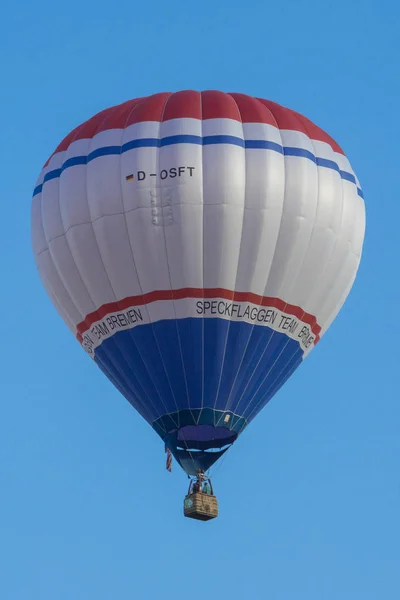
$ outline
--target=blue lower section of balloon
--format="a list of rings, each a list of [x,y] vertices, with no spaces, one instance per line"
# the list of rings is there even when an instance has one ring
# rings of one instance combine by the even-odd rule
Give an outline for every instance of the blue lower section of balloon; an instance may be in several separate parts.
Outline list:
[[[192,424],[213,423],[238,433],[255,417],[302,361],[303,352],[298,342],[265,326],[260,326],[214,318],[189,318],[178,320],[166,320],[119,332],[102,343],[96,350],[95,359],[99,366],[126,398],[165,440],[171,427],[180,428],[180,415],[185,416],[186,421],[192,419]]]

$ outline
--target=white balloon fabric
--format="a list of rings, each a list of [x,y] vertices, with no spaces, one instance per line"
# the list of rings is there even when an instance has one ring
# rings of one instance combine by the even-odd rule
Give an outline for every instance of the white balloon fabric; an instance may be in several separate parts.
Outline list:
[[[33,250],[40,276],[57,310],[89,355],[127,399],[156,430],[188,474],[211,465],[267,403],[316,344],[343,305],[355,278],[361,255],[365,225],[365,214],[362,190],[346,156],[332,138],[300,114],[272,102],[240,94],[182,91],[132,100],[99,113],[69,134],[46,163],[34,191],[32,211]]]

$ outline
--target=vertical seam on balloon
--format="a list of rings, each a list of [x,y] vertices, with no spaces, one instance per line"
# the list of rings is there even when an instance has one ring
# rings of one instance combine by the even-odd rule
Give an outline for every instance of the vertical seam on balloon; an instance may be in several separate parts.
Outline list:
[[[61,204],[61,187],[62,181],[60,176],[59,180],[59,184],[57,187],[57,199],[58,203],[61,222],[64,233],[61,237],[64,237],[66,245],[77,273],[81,281],[82,285],[85,290],[87,295],[91,302],[93,306],[94,310],[96,310],[95,304],[84,281],[74,257],[68,238],[65,232],[66,229],[64,224],[64,220],[62,215]],[[83,124],[77,128],[75,134],[71,140],[65,152],[65,156],[67,156],[68,151],[72,143],[75,141],[79,131],[83,128]],[[85,315],[82,315],[83,319],[85,318]]]
[[[334,315],[338,313],[340,309],[346,298],[345,294],[341,294],[339,301],[336,301],[334,307],[330,309],[328,313],[328,317],[322,318],[321,316],[321,320],[325,324],[320,326],[322,331],[322,327],[326,332],[326,323],[332,322]],[[347,265],[348,261],[352,254],[351,247],[346,253],[346,255],[339,266],[334,269],[335,273],[335,282],[339,279],[344,269]],[[324,300],[319,307],[319,313],[323,315],[325,307],[328,305],[329,298],[329,294],[324,293]],[[351,240],[346,236],[345,240],[346,242],[346,246],[351,246]],[[344,187],[342,182],[343,200],[343,207],[345,204]],[[343,236],[338,236],[338,243],[341,238]],[[343,210],[342,208],[342,223],[343,221]],[[347,291],[347,285],[345,289]]]
[[[338,235],[336,235],[336,239],[329,257],[321,274],[320,279],[322,281],[335,253],[338,243],[341,237],[341,233],[343,226],[343,217],[345,202],[345,191],[343,178],[339,175],[342,202],[341,204],[340,231]],[[319,306],[319,313],[322,314],[322,310],[327,300],[326,294],[324,294],[324,303]],[[331,318],[332,314],[335,315],[335,309],[331,313],[329,318],[324,320],[326,324],[332,322],[333,318]],[[345,294],[341,296],[341,300],[339,304],[339,310],[344,301],[347,296],[346,292]],[[334,158],[337,153],[329,144],[330,151]],[[321,336],[326,330],[326,326],[321,324]],[[350,171],[356,179],[355,173],[349,163]],[[297,117],[301,120],[303,117],[300,115]],[[356,192],[356,198],[359,198],[357,190]],[[348,293],[350,290],[352,285],[349,285]],[[341,271],[343,267],[343,263],[339,270]],[[321,297],[321,291],[317,297]],[[307,125],[304,125],[306,129],[307,131]],[[357,187],[357,180],[356,185]]]
[[[246,157],[246,149],[243,147],[244,159],[244,193],[243,204],[242,223],[238,257],[235,280],[233,291],[234,293],[236,291],[241,255],[243,240],[246,210],[247,187],[246,168],[247,170]],[[214,407],[214,412],[218,402],[220,389],[224,368],[229,335],[232,321],[228,319],[228,324],[226,332],[224,349],[218,385],[215,398]],[[234,102],[241,119],[242,135],[243,141],[245,138],[243,123],[241,112],[237,103],[233,96],[227,94]],[[214,426],[217,427],[220,423],[224,413],[221,414],[217,422],[215,422],[215,412],[214,413]],[[227,408],[227,404],[225,408],[225,412]]]
[[[276,243],[274,251],[274,254],[270,263],[270,268],[266,280],[264,291],[264,296],[265,296],[271,271],[273,264],[278,240],[282,225],[284,207],[286,191],[286,166],[283,160],[283,174],[284,190],[282,200],[282,208],[279,227],[276,239]],[[247,389],[259,366],[273,338],[275,332],[273,331],[251,374],[244,388],[237,401],[235,407],[232,409],[235,413]],[[250,342],[254,332],[255,332],[254,325],[249,337],[245,352],[247,352],[247,348],[250,346]],[[268,109],[275,121],[277,126],[277,131],[280,137],[281,137],[280,131],[278,124],[271,109],[266,107]],[[244,353],[242,362],[238,370],[239,372],[246,354]],[[264,108],[265,105],[257,98],[256,99]],[[233,393],[234,385],[233,383],[231,393]],[[283,140],[281,139],[281,145],[283,148]]]
[[[285,384],[294,372],[300,365],[303,359],[302,356],[303,353],[300,347],[292,354],[291,359],[287,362],[284,368],[279,372],[274,381],[267,390],[262,400],[263,402],[266,396],[267,400],[261,407],[257,412],[263,408],[275,395],[280,388]]]
[[[231,402],[230,402],[233,392],[236,383],[242,367],[246,354],[251,342],[253,333],[257,331],[256,329],[256,324],[252,323],[254,324],[249,324],[250,330],[248,338],[244,349],[242,353],[242,358],[238,367],[236,370],[236,373],[231,385],[231,388],[227,399],[227,403],[226,410],[235,412],[235,409],[231,409]],[[258,306],[262,306],[262,301],[264,296],[261,296]],[[265,290],[266,283],[263,289]]]
[[[305,254],[304,254],[300,269],[293,285],[292,290],[295,289],[295,286],[300,276],[300,272],[303,267],[309,251],[315,232],[318,214],[318,210],[320,203],[320,188],[321,186],[319,168],[320,168],[317,163],[315,163],[317,182],[317,204],[314,217],[314,221],[311,233]],[[316,152],[316,148],[314,142],[312,138],[309,134],[306,126],[295,113],[295,118],[304,128],[310,141],[315,156],[317,156]],[[313,284],[310,289],[307,299],[309,299],[315,289],[315,283],[313,280]],[[306,306],[307,304],[306,300],[303,300],[302,306]],[[305,313],[303,309],[302,319]],[[332,147],[329,145],[330,149]]]
[[[143,409],[141,405],[135,405],[131,398],[132,396],[131,390],[128,386],[121,384],[110,370],[106,364],[102,356],[99,354],[96,358],[96,363],[100,369],[106,376],[112,384],[126,399],[131,406],[148,422],[148,416]],[[115,372],[118,373],[118,370],[113,367]],[[109,361],[109,359],[106,353],[106,357]]]
[[[201,183],[202,205],[202,283],[203,295],[204,297],[205,277],[205,261],[204,257],[205,247],[205,215],[204,192],[205,175],[204,154],[204,146],[203,142],[204,136],[204,123],[203,119],[204,113],[204,109],[203,102],[204,104],[203,92],[200,92],[200,118],[202,146],[201,147],[201,156],[202,176]],[[201,328],[202,332],[201,336],[202,348],[201,389],[201,405],[199,413],[198,424],[204,405],[205,377],[205,320],[201,319]]]
[[[128,361],[125,356],[122,348],[117,338],[114,335],[110,340],[111,345],[115,347],[123,361],[123,365],[119,365],[118,357],[116,362],[108,352],[105,353],[110,363],[118,374],[119,373],[125,385],[126,390],[130,392],[131,397],[135,398],[138,404],[142,404],[136,388],[138,383],[139,387],[143,389],[142,384],[137,379]],[[102,263],[104,271],[117,305],[119,305],[111,280],[105,267],[104,261],[101,253],[100,246],[93,223],[93,219],[90,210],[88,187],[88,179],[87,166],[86,168],[85,174],[86,176],[86,195],[91,223],[93,233],[100,259]],[[98,134],[95,132],[89,142],[89,145],[92,146],[94,137]],[[97,130],[98,130],[104,120],[99,123]],[[127,366],[127,371],[122,367],[125,365]],[[149,413],[148,408],[146,413]],[[125,392],[123,395],[126,396]]]
[[[164,240],[165,256],[167,264],[168,274],[170,285],[171,296],[175,319],[175,324],[178,340],[180,351],[181,361],[184,372],[186,391],[188,397],[188,391],[187,382],[184,364],[180,337],[177,319],[175,300],[172,287],[172,280],[170,267],[168,257],[168,246],[166,236],[165,224],[163,220],[162,222],[163,236]],[[163,360],[162,360],[165,371],[176,406],[178,423],[177,428],[180,429],[180,412],[174,394],[172,387],[169,381],[168,373]],[[166,100],[160,117],[159,128],[159,137],[160,139],[161,128],[168,101],[172,95],[172,93]],[[192,454],[188,446],[186,439],[182,439],[186,445],[186,449],[192,461],[193,465],[196,465]],[[157,165],[156,172],[160,172],[159,168],[161,147],[157,148]],[[161,214],[163,219],[163,189],[160,184],[161,204]],[[161,359],[162,359],[161,349],[159,350]],[[190,410],[193,417],[191,409]]]
[[[67,322],[67,325],[74,335],[76,331],[76,327],[66,311],[63,308],[58,296],[51,284],[43,269],[40,265],[38,261],[35,260],[39,275],[42,280],[44,280],[44,287],[49,290],[49,295],[54,297],[55,301],[55,307],[63,319],[63,320]],[[53,262],[51,256],[49,248],[47,248],[41,253],[47,253],[55,271],[63,286],[67,296],[70,297],[65,287],[60,278]],[[73,304],[72,299],[71,302]]]
[[[319,192],[320,181],[319,180],[319,173],[317,163],[315,166],[316,171],[317,185],[317,200],[316,207],[314,215],[314,221],[312,230],[309,237],[306,249],[304,253],[303,260],[300,269],[302,268],[310,246],[316,222],[318,208]],[[257,389],[254,392],[249,402],[250,402],[254,399],[269,375],[272,369],[276,363],[279,357],[285,349],[289,343],[289,338],[285,345],[282,349],[279,355],[272,365],[268,372],[261,382]],[[259,410],[260,405],[264,402],[262,398],[255,408],[253,408],[248,418],[252,418],[252,415],[255,414],[257,409]],[[312,140],[308,134],[306,134],[314,150],[314,156],[315,154],[315,147]],[[265,393],[264,397],[268,398],[268,394],[271,388],[271,384],[268,389]],[[295,288],[295,284],[298,279],[298,275],[291,289],[293,290]],[[288,366],[285,364],[281,372]],[[303,125],[299,119],[297,119],[300,123],[303,128]],[[304,315],[304,309],[301,317],[302,319]],[[289,361],[289,364],[292,359],[292,357]]]
[[[157,349],[159,353],[160,359],[171,393],[172,397],[174,401],[177,412],[178,418],[178,423],[171,417],[178,429],[179,427],[179,410],[174,393],[168,374],[163,358],[161,350],[158,343],[156,332],[154,326],[154,324],[151,320],[151,328],[153,333],[154,339]],[[159,146],[156,149],[156,165],[159,161]],[[167,413],[170,412],[166,406],[164,402],[160,393],[159,394],[160,398],[164,406]],[[158,138],[160,137],[161,119],[158,123],[159,127],[158,132]],[[165,110],[165,106],[168,100],[169,96],[165,100],[163,111]],[[163,117],[161,115],[160,119]]]
[[[140,102],[132,106],[126,118],[124,126],[121,129],[121,141],[119,159],[119,186],[122,205],[122,213],[125,225],[127,238],[132,258],[133,267],[134,267],[141,292],[143,293],[136,265],[134,260],[133,253],[125,209],[122,185],[122,162],[121,157],[124,133],[126,130],[126,125],[131,115],[140,106]],[[148,415],[146,419],[150,424],[160,416],[157,409],[152,400],[151,395],[146,392],[143,385],[139,380],[131,368],[134,380],[142,391],[144,397],[142,401],[140,394],[136,394],[139,399],[139,403],[146,407],[147,413]],[[151,379],[150,373],[143,357],[133,335],[133,331],[129,328],[129,336],[141,359],[148,377],[150,381]],[[151,407],[154,412],[153,416],[151,416],[152,412],[146,404],[145,399],[150,403]],[[145,305],[145,309],[149,315],[148,307]],[[136,406],[131,402],[130,402],[133,407],[138,410]],[[160,401],[162,402],[162,400],[159,393]],[[154,384],[154,388],[158,391]]]
[[[136,388],[137,386],[129,379],[129,374],[133,373],[121,347],[117,339],[114,336],[110,344],[118,350],[117,360],[114,361],[113,354],[108,353],[105,349],[105,354],[110,366],[114,369],[114,373],[119,374],[123,382],[119,384],[119,388],[124,390],[123,394],[126,398],[126,391],[129,395],[127,399],[132,404],[129,397],[134,398],[140,407],[141,401]],[[86,190],[86,197],[88,205],[88,209],[91,222],[91,226],[98,253],[103,266],[103,269],[118,307],[119,306],[116,295],[104,264],[104,261],[102,256],[98,239],[94,228],[93,219],[90,210],[88,187],[88,179],[87,166],[86,168],[85,174]],[[94,132],[93,137],[90,138],[89,145],[91,146],[94,138],[98,132]],[[100,359],[104,365],[104,361],[101,357],[101,349],[98,353],[97,360]],[[119,364],[118,357],[122,358],[122,365]],[[127,370],[123,368],[125,364],[127,366]],[[110,373],[110,370],[107,366],[107,372]],[[116,380],[113,373],[112,378]],[[142,387],[139,382],[139,387]],[[135,383],[135,376],[133,379]]]
[[[63,237],[69,253],[79,278],[86,292],[88,297],[91,302],[94,310],[95,309],[95,305],[92,298],[87,289],[80,272],[76,264],[67,236],[65,234],[60,237]],[[60,218],[63,230],[65,231],[65,227],[61,209],[60,193],[61,183],[61,178],[59,178],[57,186],[57,201]],[[77,312],[81,314],[83,319],[85,317],[78,308],[76,301],[74,299],[73,303],[77,306]],[[65,287],[64,279],[61,274],[57,266],[57,271]],[[50,244],[49,242],[49,248],[51,256],[53,256]],[[70,298],[73,299],[73,297],[69,291]],[[56,264],[55,260],[53,264]]]
[[[267,389],[267,395],[269,395],[268,403],[273,397],[275,394],[288,380],[294,372],[300,365],[303,359],[303,350],[299,347],[293,354],[291,360],[287,364],[285,368],[278,375],[275,379],[274,385]],[[289,369],[288,370],[282,379],[282,374],[285,369]],[[289,364],[294,361],[294,364]]]
[[[103,359],[98,357],[96,363],[99,368],[106,376],[115,388],[126,398],[126,394],[124,388],[117,380],[105,364],[104,360]],[[132,405],[128,398],[127,397],[127,401]],[[142,415],[145,420],[147,418],[143,415]]]
[[[314,221],[305,252],[304,253],[300,268],[300,269],[304,266],[304,262],[307,256],[309,250],[315,227],[317,217],[319,198],[319,190],[320,186],[319,173],[319,166],[315,163],[316,174],[317,182],[317,191],[316,206],[314,216]],[[314,151],[314,155],[316,156],[315,151],[315,147],[311,138],[308,134],[306,129],[301,121],[294,114],[294,118],[300,123],[301,127],[305,129],[306,135]],[[290,290],[293,291],[295,287],[295,284],[299,277],[298,274]],[[304,309],[301,315],[301,320],[303,319],[305,312]],[[289,339],[288,341],[285,348],[289,342]]]
[[[254,332],[256,332],[256,324],[252,323],[251,326],[251,330],[243,353],[242,360],[238,369],[233,383],[232,384],[230,393],[228,399],[230,398],[234,388],[236,382],[248,348],[252,337]],[[262,107],[267,109],[270,113],[275,122],[277,130],[280,136],[280,131],[278,125],[274,116],[270,108],[261,103],[259,99],[255,98],[254,100],[259,103]],[[264,286],[264,294],[260,298],[260,303],[258,306],[262,306],[262,300],[265,295],[265,292],[268,281],[269,274],[271,267],[273,263],[273,258],[270,263],[269,271],[266,277],[266,282]],[[235,413],[238,406],[239,406],[242,396],[241,396],[234,410]],[[273,333],[269,339],[266,348],[267,349],[272,339]],[[252,376],[253,376],[258,366],[258,362],[256,368]],[[278,231],[277,238],[278,240],[279,232]],[[283,164],[284,167],[284,161]]]
[[[44,269],[37,263],[37,267],[40,277],[44,279],[45,284],[44,287],[49,289],[50,295],[54,297],[56,309],[67,323],[68,327],[71,331],[75,336],[76,328],[73,322],[68,315],[68,314],[63,308],[58,295],[53,288],[48,278],[44,272]],[[52,260],[48,247],[46,251],[55,271],[57,272],[57,277],[60,279],[62,286],[66,289],[60,278]],[[69,294],[65,289],[67,297],[69,297]]]
[[[145,389],[126,359],[125,360],[129,367],[137,386],[142,390],[143,400],[140,398],[140,394],[136,393],[140,403],[145,407],[148,415],[147,419],[150,424],[160,416],[159,411],[153,402],[150,394]],[[122,184],[122,163],[121,156],[122,152],[119,153],[119,182],[120,196],[122,204],[122,213],[125,225],[127,238],[132,258],[132,262],[137,278],[138,283],[142,294],[143,294],[143,289],[141,285],[138,270],[134,259],[133,252],[124,203]],[[129,328],[129,335],[134,347],[135,347],[140,358],[150,381],[152,379],[148,368],[138,345],[133,335],[133,331]],[[126,125],[131,115],[140,106],[140,102],[132,107],[126,118],[125,124],[121,129],[121,152],[124,133],[126,130]],[[154,388],[165,410],[167,410],[167,408],[161,397],[160,393],[158,393],[157,386],[153,385]],[[144,306],[150,321],[151,323],[148,307]],[[150,407],[145,403],[149,403]],[[152,417],[152,409],[154,413]],[[131,403],[134,407],[136,409],[133,403]]]
[[[182,344],[181,342],[178,324],[176,308],[176,301],[173,292],[171,270],[169,262],[168,250],[167,235],[164,220],[162,226],[166,259],[171,293],[172,302],[175,318],[175,326],[179,347],[180,357],[184,376],[187,399],[189,405],[189,397],[187,380],[182,350]],[[172,95],[172,94],[167,98],[163,108],[160,119],[160,134],[164,116],[168,102]],[[161,202],[161,206],[162,214],[164,209],[163,200],[164,189],[160,184]],[[179,408],[174,395],[174,397],[177,410],[178,426],[178,430],[180,425]],[[161,146],[158,150],[158,162],[160,162],[161,158],[160,154],[162,149]],[[160,170],[158,168],[156,172]],[[165,368],[167,374],[166,366]],[[173,394],[171,385],[171,390]],[[172,212],[172,205],[171,210]]]
[[[262,362],[273,339],[275,334],[278,333],[271,329],[271,334],[266,345],[264,349],[260,355],[258,360],[252,372],[250,377],[247,378],[247,382],[233,410],[236,412],[238,411],[238,408],[249,387],[252,382],[253,378]],[[283,347],[280,351],[278,357],[283,352],[290,340],[290,338],[288,338]],[[248,398],[247,405],[250,406],[251,402],[251,398]],[[269,358],[273,359],[274,354]]]
[[[78,314],[80,315],[82,319],[85,317],[80,310],[76,301],[71,294],[61,273],[53,256],[54,252],[52,250],[51,245],[51,241],[46,234],[46,230],[44,225],[43,216],[43,195],[44,191],[42,188],[41,199],[40,198],[41,206],[41,210],[42,222],[43,230],[49,252],[49,255],[52,262],[54,268],[67,294],[71,301],[72,305],[74,305]],[[65,229],[62,216],[60,200],[60,196],[61,178],[58,178],[56,189],[56,201],[58,205],[60,217],[61,222],[65,231]],[[65,237],[65,242],[71,255],[72,259],[73,259],[72,253],[69,247],[68,241],[64,233],[61,237]],[[77,270],[79,277],[81,273]]]
[[[341,272],[348,261],[351,254],[355,255],[357,259],[356,266],[350,279],[344,291],[341,295],[339,301],[336,302],[334,307],[329,311],[328,316],[324,319],[323,334],[326,331],[342,307],[351,289],[357,273],[361,258],[361,251],[359,255],[354,251],[353,244],[353,238],[355,229],[353,226],[351,232],[352,234],[348,240],[351,246],[350,250],[347,254],[345,262],[342,265],[339,272]],[[364,201],[356,192],[353,199],[350,201],[355,203],[353,219],[356,220],[356,216],[358,211],[358,207],[362,208],[363,214],[365,209]],[[345,204],[345,190],[344,181],[341,180],[343,199],[343,207]],[[322,309],[325,307],[322,304]]]
[[[65,242],[66,244],[77,273],[87,294],[93,305],[95,307],[93,299],[86,285],[76,262],[68,240],[66,235],[64,233]],[[62,215],[60,199],[60,193],[61,179],[59,179],[57,187],[57,197],[61,222],[65,231],[65,227]],[[59,276],[62,282],[61,275],[57,269],[56,269]],[[77,307],[77,312],[81,314],[79,310]],[[86,180],[86,170],[85,172],[85,182]],[[72,296],[70,296],[70,297],[72,301]],[[50,255],[51,257],[51,250]],[[76,304],[75,302],[72,303]]]
[[[114,361],[112,354],[106,353],[109,360],[126,384],[126,388],[131,392],[133,396],[137,398],[139,405],[141,402],[134,387],[132,387],[132,383],[129,379],[129,374],[133,374],[133,380],[137,380],[136,379],[128,361],[124,355],[123,351],[116,336],[110,337],[110,344],[116,348],[120,356],[123,360],[123,364],[121,366],[118,360]],[[86,197],[89,215],[91,220],[91,226],[98,253],[103,266],[104,272],[110,286],[110,290],[114,296],[117,307],[119,304],[109,276],[105,267],[94,225],[90,208],[88,182],[88,172],[86,166],[85,173]],[[89,154],[91,149],[96,132],[95,132],[93,136],[89,141]],[[127,370],[123,369],[124,364],[127,366]],[[85,283],[84,284],[89,294],[89,291]],[[96,129],[99,129],[101,121]],[[141,388],[143,386],[138,382]]]
[[[203,158],[204,156],[203,133],[203,96],[202,92],[198,92],[199,105],[200,111],[200,119],[199,119],[201,143],[201,155],[200,159],[201,173],[201,178],[200,182],[201,190],[201,212],[202,210],[201,219],[201,246],[200,253],[202,264],[202,279],[201,283],[202,295],[204,298],[204,162]],[[197,419],[194,417],[194,422],[198,425],[201,417],[204,405],[204,321],[202,318],[201,323],[201,359],[202,363],[201,370],[201,404]],[[192,410],[191,399],[189,395],[189,401],[190,407]],[[191,358],[193,359],[193,354]]]
[[[180,351],[184,377],[185,381],[186,390],[187,398],[187,405],[194,422],[197,421],[192,411],[192,408],[190,400],[190,396],[189,392],[187,375],[185,365],[181,340],[180,336],[178,319],[176,318],[176,323],[177,333]],[[169,266],[166,237],[165,227],[164,229],[165,238],[167,257],[167,262]],[[170,272],[170,286],[172,291],[172,280]],[[175,310],[175,299],[173,300],[174,306],[174,312]],[[201,107],[201,95],[200,97],[200,109]],[[186,205],[182,202],[182,207]],[[176,311],[174,316],[176,317]]]
[[[132,107],[126,118],[125,124],[121,129],[121,151],[119,155],[119,181],[120,195],[123,209],[122,214],[124,218],[125,227],[133,264],[140,290],[143,295],[143,289],[140,281],[139,272],[135,262],[129,229],[126,214],[122,185],[122,162],[121,158],[123,137],[130,117],[135,110],[140,106],[140,102]],[[155,414],[151,416],[151,411],[148,406],[147,411],[151,417],[148,420],[150,424],[160,417],[159,411],[152,400],[151,394],[147,393],[143,385],[139,380],[132,369],[131,370],[134,379],[143,391],[143,396],[149,403]],[[129,330],[130,338],[140,357],[149,380],[149,381],[153,381],[150,372],[138,345],[135,340],[133,335],[133,331]],[[157,387],[153,382],[153,386],[165,410],[168,410],[163,400],[161,395],[158,391]],[[154,331],[147,305],[145,307],[151,326],[151,330],[154,337]],[[139,401],[146,407],[145,401]]]
[[[263,392],[263,396],[261,400],[253,407],[246,418],[248,420],[249,420],[260,411],[259,407],[263,404],[265,398],[268,398],[268,392],[271,388],[276,382],[276,380],[281,374],[288,366],[297,352],[297,348],[292,354],[287,362],[283,365],[281,370],[273,382],[269,386],[265,392]],[[270,375],[273,369],[278,362],[283,353],[286,349],[290,341],[290,337],[288,339],[280,350],[279,354],[276,356],[274,361],[270,366],[268,370],[265,374],[260,383],[252,395],[248,402],[248,406],[251,406],[252,402]]]
[[[75,335],[76,331],[76,327],[73,320],[68,313],[63,307],[54,289],[45,273],[45,269],[40,267],[40,257],[43,253],[47,253],[48,257],[53,269],[61,284],[66,295],[80,318],[82,318],[82,314],[74,302],[64,284],[60,276],[53,259],[51,253],[45,231],[43,219],[43,215],[42,192],[41,192],[39,197],[36,202],[37,202],[40,213],[38,217],[43,233],[43,236],[46,243],[46,247],[38,253],[35,252],[35,261],[40,277],[44,279],[47,283],[48,288],[57,300],[57,302],[60,308],[60,314],[63,313],[68,321],[67,325]]]
[[[133,106],[127,115],[124,126],[121,129],[121,142],[119,158],[119,184],[121,201],[123,210],[121,214],[123,214],[127,238],[131,254],[132,262],[135,271],[141,294],[143,294],[143,289],[140,280],[139,272],[135,262],[131,239],[126,215],[127,213],[124,203],[124,197],[122,185],[123,174],[122,171],[122,151],[124,134],[127,128],[127,124],[133,112],[141,106],[140,102]],[[144,386],[140,382],[132,368],[131,370],[135,380],[143,391],[143,394],[151,406],[155,414],[147,420],[150,424],[160,417],[159,411],[153,402],[150,394],[146,392]],[[130,338],[140,357],[148,377],[151,382],[152,380],[150,372],[138,345],[134,338],[133,331],[129,329]],[[151,324],[151,330],[154,337],[154,331],[153,324],[150,318],[150,314],[147,304],[144,307],[149,319],[149,323]],[[155,384],[152,384],[165,410],[168,410]],[[147,409],[148,412],[151,416],[151,410]],[[143,405],[147,406],[143,399]],[[165,432],[166,434],[166,429],[162,426]]]
[[[276,333],[277,332],[273,332],[270,338],[266,347],[261,355],[259,360],[252,374],[247,383],[246,387],[237,405],[238,406],[244,394],[244,392],[247,389],[250,382],[254,376],[262,360],[265,355],[267,349],[270,344]],[[286,193],[286,184],[285,186],[285,192],[283,202],[281,217],[280,225],[278,234],[277,239],[277,245],[276,245],[273,259],[271,263],[271,268],[274,261],[276,250],[278,243],[283,221],[284,208]],[[287,338],[287,340],[281,351],[279,355],[280,356],[290,342],[290,338]],[[254,397],[254,393],[249,400],[249,406]],[[285,183],[286,181],[286,166],[284,162],[285,168]],[[284,147],[282,138],[281,140],[283,148]],[[278,126],[278,131],[280,134],[280,130]],[[263,380],[263,383],[266,379],[266,376]],[[304,312],[303,310],[302,316],[304,316]],[[271,114],[273,114],[272,111],[271,109]],[[269,375],[271,368],[268,373]],[[279,285],[282,286],[282,283]],[[275,364],[277,358],[274,363]],[[268,286],[268,279],[267,284]]]
[[[254,406],[246,417],[246,420],[249,422],[259,413],[272,398],[275,394],[277,390],[281,388],[291,375],[295,371],[299,365],[297,365],[297,354],[303,354],[300,347],[294,351],[290,358],[285,364],[276,376],[267,389],[263,392],[263,396],[259,402]],[[252,397],[254,399],[271,372],[285,348],[285,346],[274,362]],[[288,371],[282,380],[282,373],[287,370]],[[295,364],[291,366],[291,365],[294,360]]]
[[[267,379],[273,368],[279,359],[282,354],[290,343],[290,338],[288,337],[284,345],[275,359],[270,368],[262,380],[260,384],[248,401],[248,406],[251,406],[252,401]],[[271,336],[266,347],[261,355],[259,360],[248,383],[249,384],[251,380],[254,376],[262,360],[265,355],[266,351],[273,339],[277,332],[273,331]],[[250,413],[250,415],[255,414],[255,409],[253,408]],[[268,395],[266,391],[264,398]],[[263,402],[263,398],[258,405]],[[302,317],[305,315],[303,310]],[[279,238],[279,234],[278,233],[277,242]],[[292,360],[292,356],[288,361]],[[282,217],[281,219],[281,226],[282,224]],[[287,365],[282,368],[285,369]],[[247,389],[247,385],[245,389]],[[244,392],[242,396],[243,398]],[[286,173],[286,166],[285,171]],[[285,179],[286,181],[286,174]],[[283,217],[283,210],[282,215]],[[286,185],[285,188],[286,191]]]
[[[324,287],[326,290],[326,283],[324,283],[324,279],[326,278],[326,274],[333,259],[340,239],[343,226],[343,218],[345,199],[344,188],[344,184],[343,180],[339,175],[339,180],[341,195],[340,222],[340,228],[335,240],[332,250],[327,260],[324,268],[320,276],[320,281],[321,285],[315,298],[318,299],[327,295],[323,293]],[[324,326],[320,322],[321,328],[321,333]],[[316,304],[314,299],[314,306],[316,309]],[[317,317],[317,313],[313,313],[316,317]],[[321,312],[319,306],[319,313]]]

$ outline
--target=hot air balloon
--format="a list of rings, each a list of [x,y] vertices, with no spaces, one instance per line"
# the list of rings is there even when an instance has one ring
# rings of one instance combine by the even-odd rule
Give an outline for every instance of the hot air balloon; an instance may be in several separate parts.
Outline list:
[[[309,354],[336,316],[351,289],[360,262],[365,226],[363,192],[346,156],[334,140],[304,116],[273,102],[237,93],[182,91],[134,99],[100,112],[68,134],[44,166],[34,190],[32,209],[32,234],[34,254],[40,277],[55,307],[81,345],[109,379],[163,440],[167,450],[194,481],[185,501],[185,513],[198,519],[216,516],[217,504],[204,508],[203,487],[208,469],[221,457]]]

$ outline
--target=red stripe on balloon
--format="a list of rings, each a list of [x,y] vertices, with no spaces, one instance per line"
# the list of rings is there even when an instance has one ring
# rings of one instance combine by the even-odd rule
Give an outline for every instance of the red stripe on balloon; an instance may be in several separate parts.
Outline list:
[[[140,295],[127,297],[118,302],[113,302],[105,304],[96,311],[89,314],[77,327],[77,337],[82,342],[82,335],[96,322],[104,318],[107,314],[128,309],[132,306],[142,306],[153,302],[160,301],[177,300],[189,298],[196,299],[207,299],[220,298],[231,301],[252,303],[261,306],[265,306],[272,307],[294,316],[309,325],[312,331],[316,336],[315,344],[319,341],[319,336],[321,329],[314,316],[303,311],[300,307],[286,303],[281,299],[262,296],[249,292],[242,292],[232,291],[220,288],[209,289],[193,288],[184,288],[171,291],[167,290],[155,291]]]
[[[223,92],[212,90],[201,92],[189,90],[172,93],[160,93],[145,97],[130,100],[122,104],[105,109],[74,129],[58,146],[52,156],[56,153],[67,150],[72,142],[82,139],[89,139],[100,132],[112,129],[122,129],[130,125],[147,121],[164,122],[172,119],[183,118],[192,118],[205,120],[221,118],[234,120],[244,123],[263,123],[272,125],[279,128],[303,132],[312,139],[325,142],[331,146],[334,151],[344,154],[339,145],[324,131],[302,115],[271,101],[235,93],[228,94]],[[49,163],[50,157],[45,166]]]
[[[231,96],[235,101],[240,112],[242,123],[257,123],[268,124],[278,128],[277,122],[271,110],[256,98],[243,94],[232,93]]]
[[[202,118],[202,96],[200,92],[191,90],[187,90],[185,91],[181,91],[173,94],[168,98],[163,115],[163,122],[180,118],[189,118],[201,120]]]
[[[344,153],[338,144],[324,131],[302,115],[290,109],[284,107],[272,101],[262,99],[258,99],[260,103],[267,107],[275,117],[278,126],[280,130],[290,130],[302,132],[313,140],[321,141],[330,145],[335,152]]]
[[[237,104],[231,95],[218,91],[204,91],[202,94],[202,120],[217,119],[229,119],[241,122],[241,116]]]

